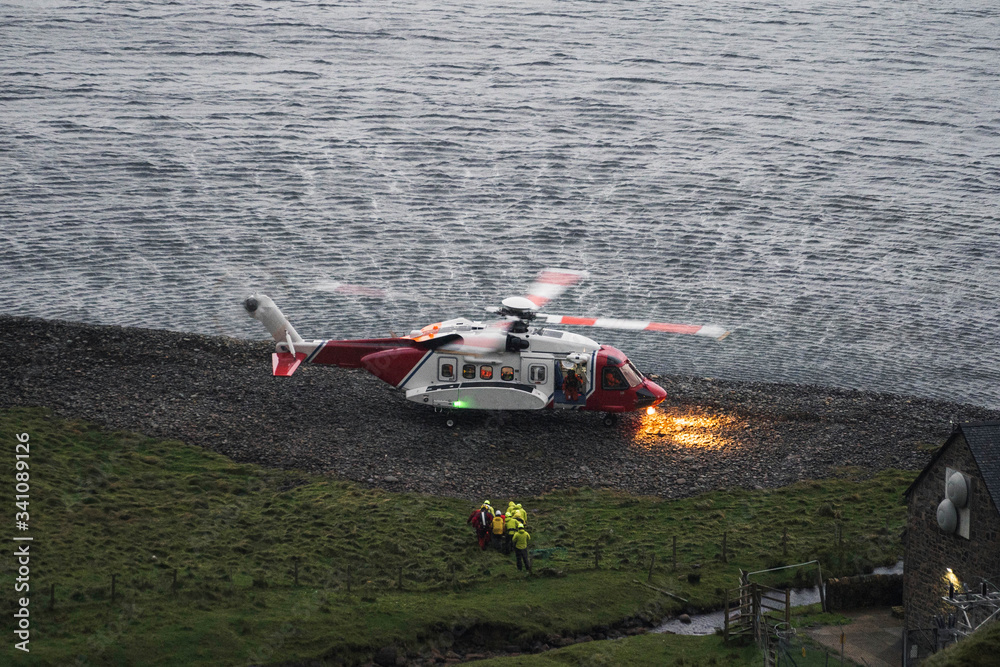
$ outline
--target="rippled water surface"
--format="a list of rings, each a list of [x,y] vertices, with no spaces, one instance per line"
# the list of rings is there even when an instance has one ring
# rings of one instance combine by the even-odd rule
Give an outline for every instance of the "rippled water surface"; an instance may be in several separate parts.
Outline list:
[[[1000,9],[991,2],[734,3],[516,2],[83,2],[7,2],[0,6],[0,284],[7,313],[261,338],[267,335],[239,309],[242,297],[255,288],[272,295],[306,338],[383,335],[488,307],[521,290],[543,266],[586,268],[591,277],[551,307],[551,312],[721,324],[735,331],[725,342],[613,331],[594,336],[624,349],[646,371],[873,389],[1000,406],[997,296],[1000,279]],[[388,290],[385,298],[332,291],[336,282]]]

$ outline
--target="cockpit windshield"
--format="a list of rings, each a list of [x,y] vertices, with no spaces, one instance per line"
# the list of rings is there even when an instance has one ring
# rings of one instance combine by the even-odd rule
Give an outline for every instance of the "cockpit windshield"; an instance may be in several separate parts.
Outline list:
[[[643,384],[643,377],[642,375],[631,361],[628,361],[624,366],[620,367],[620,370],[624,376],[630,387],[635,387]]]

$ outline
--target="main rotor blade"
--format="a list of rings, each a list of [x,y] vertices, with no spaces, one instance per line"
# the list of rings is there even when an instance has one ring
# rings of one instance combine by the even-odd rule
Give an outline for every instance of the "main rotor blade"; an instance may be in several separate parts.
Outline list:
[[[362,297],[387,300],[406,300],[452,307],[458,306],[458,300],[454,298],[439,298],[417,292],[383,288],[368,285],[327,280],[312,284],[313,289],[351,297]]]
[[[314,285],[314,289],[321,291],[331,292],[353,296],[361,296],[379,298],[386,298],[390,294],[384,289],[363,285],[346,283],[335,281],[322,281]]]
[[[529,287],[526,298],[540,308],[563,293],[566,289],[574,285],[587,276],[587,272],[562,269],[544,269]]]
[[[711,337],[721,341],[731,333],[719,325],[693,325],[662,323],[647,321],[609,318],[588,318],[538,313],[535,320],[550,324],[563,324],[627,330],[643,330]]]

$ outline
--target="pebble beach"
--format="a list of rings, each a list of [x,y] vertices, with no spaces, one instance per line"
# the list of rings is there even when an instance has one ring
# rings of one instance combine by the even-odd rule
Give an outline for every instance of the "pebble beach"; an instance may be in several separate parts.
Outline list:
[[[747,383],[696,377],[652,376],[669,394],[655,415],[628,414],[612,427],[603,426],[600,413],[549,411],[527,412],[452,412],[446,415],[406,401],[401,393],[365,372],[325,366],[303,366],[290,379],[270,376],[271,343],[139,328],[91,325],[0,315],[0,339],[5,350],[0,366],[0,406],[45,406],[61,417],[86,420],[113,430],[127,430],[197,445],[242,462],[328,475],[386,489],[477,499],[535,496],[558,488],[593,487],[673,499],[725,487],[774,488],[800,480],[828,477],[849,466],[872,473],[887,468],[920,469],[951,432],[952,423],[1000,419],[998,411],[970,405],[895,395],[788,384]]]

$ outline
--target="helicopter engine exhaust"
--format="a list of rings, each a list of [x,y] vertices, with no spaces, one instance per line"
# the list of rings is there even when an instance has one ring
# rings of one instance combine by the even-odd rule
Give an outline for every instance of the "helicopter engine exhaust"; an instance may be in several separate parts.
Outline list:
[[[270,298],[264,295],[254,295],[248,297],[243,304],[245,309],[250,316],[259,321],[265,326],[276,342],[286,343],[293,349],[293,344],[305,342],[303,340]]]

